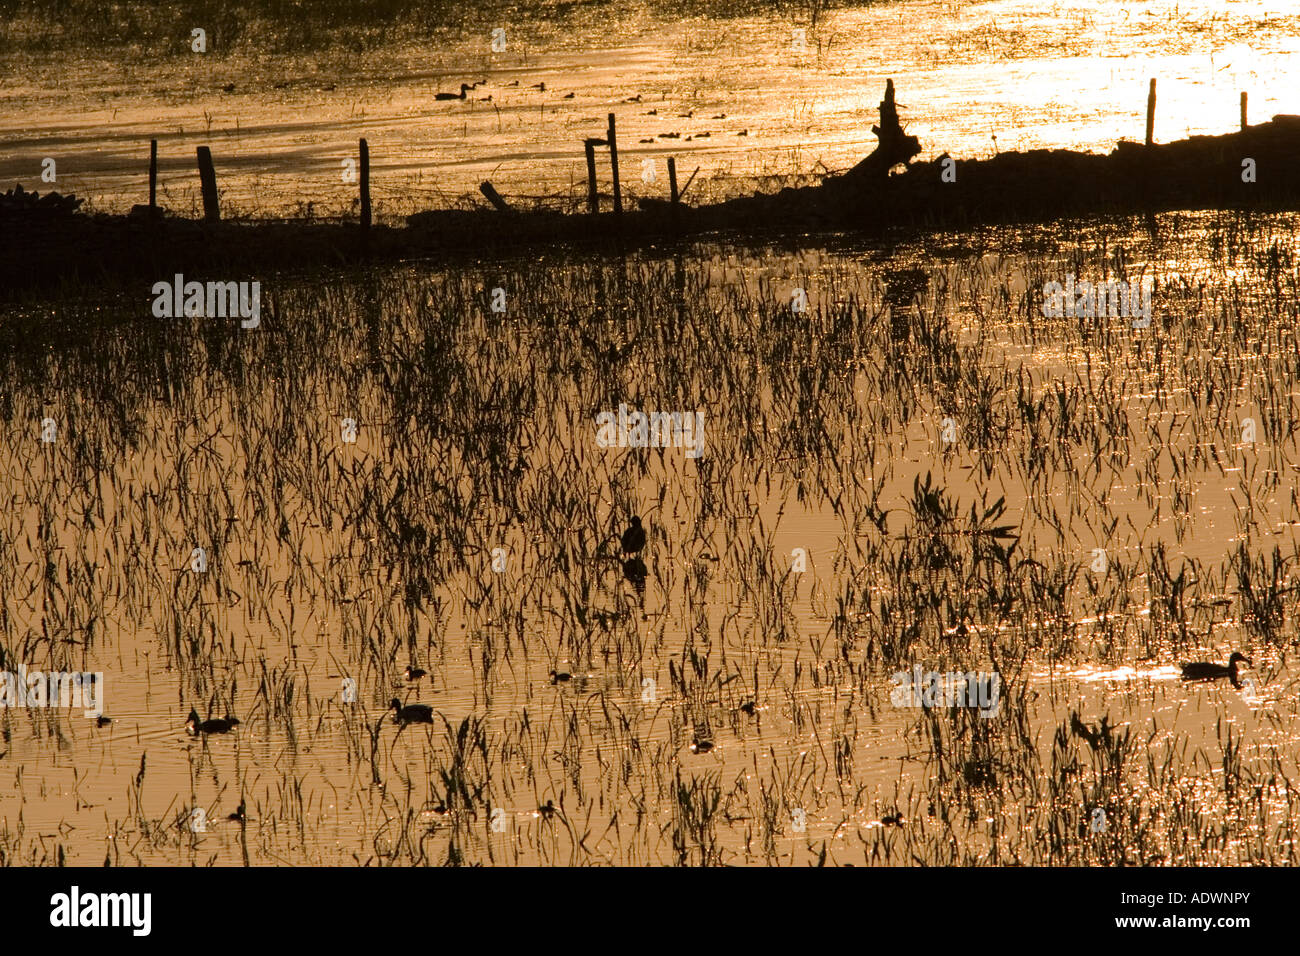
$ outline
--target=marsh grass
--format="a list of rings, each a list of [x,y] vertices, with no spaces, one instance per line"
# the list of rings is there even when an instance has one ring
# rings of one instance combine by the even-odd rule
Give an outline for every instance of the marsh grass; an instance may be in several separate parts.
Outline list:
[[[138,863],[561,864],[1221,864],[1294,862],[1296,539],[1300,505],[1287,491],[1297,436],[1294,236],[1285,220],[1163,217],[1154,237],[1127,223],[1096,223],[1077,236],[1015,241],[993,233],[889,249],[755,250],[719,243],[625,256],[591,255],[267,278],[262,329],[200,319],[158,324],[140,295],[76,290],[14,309],[1,324],[6,512],[0,523],[0,654],[6,667],[106,670],[111,736],[62,710],[0,711],[12,782],[0,811],[0,854],[7,863],[90,862]],[[1153,326],[1041,316],[1037,289],[1064,274],[1133,278],[1159,261]],[[706,411],[706,454],[598,448],[594,416],[619,406]],[[1002,701],[994,719],[965,706],[901,711],[889,705],[889,674],[923,669],[999,672]],[[1254,652],[1264,702],[1253,709],[1229,686],[1188,687],[1158,672],[1189,656],[1223,659],[1231,648]],[[616,540],[630,513],[647,518],[645,592],[623,579]],[[187,710],[242,719],[237,733],[190,740],[181,731]],[[391,698],[433,706],[434,724],[395,726],[385,708]],[[1135,673],[1089,684],[1088,668],[1125,666]],[[507,314],[490,312],[488,289],[509,289]],[[195,806],[213,820],[206,833],[183,826]],[[41,444],[39,421],[57,419],[59,440]],[[360,423],[355,445],[340,440],[341,418]],[[409,661],[430,671],[421,683],[401,679]],[[809,311],[791,310],[793,287],[808,290]],[[960,426],[955,445],[939,436],[944,416]],[[356,680],[356,703],[340,701],[341,678]],[[808,550],[808,571],[790,570],[794,547]],[[1255,444],[1242,441],[1242,416],[1258,421]],[[208,553],[205,573],[189,566],[197,546]],[[75,840],[49,838],[75,820]],[[1088,831],[1098,807],[1108,829]]]

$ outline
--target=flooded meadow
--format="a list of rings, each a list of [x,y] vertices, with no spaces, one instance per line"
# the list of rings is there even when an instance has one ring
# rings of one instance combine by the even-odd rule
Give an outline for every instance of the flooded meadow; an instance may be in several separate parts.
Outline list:
[[[1296,215],[1270,211],[1153,212],[949,231],[919,213],[909,230],[873,221],[873,233],[731,232],[445,250],[437,258],[306,260],[289,271],[17,284],[23,261],[0,267],[0,865],[29,866],[1008,866],[1263,866],[1295,864],[1300,788],[1300,355]],[[421,210],[482,207],[486,179],[517,209],[582,212],[588,200],[584,145],[617,113],[623,199],[666,199],[671,156],[688,204],[817,183],[868,154],[886,80],[923,161],[1037,149],[1094,150],[1142,137],[1148,81],[1161,77],[1156,141],[1235,130],[1243,91],[1250,122],[1291,112],[1300,15],[1256,0],[765,2],[327,3],[0,3],[0,182],[82,197],[90,213],[125,213],[147,196],[150,140],[158,140],[158,204],[197,218],[196,148],[212,150],[225,219],[356,221],[358,138],[368,141],[376,223],[388,228]],[[22,198],[5,197],[0,229],[19,229]],[[605,210],[614,188],[604,152],[595,185]]]
[[[202,317],[155,319],[144,289],[73,289],[7,306],[0,332],[4,516],[0,521],[0,672],[102,674],[93,708],[48,698],[0,708],[0,859],[9,864],[653,865],[1294,864],[1299,540],[1295,218],[1223,212],[921,235],[875,244],[829,235],[776,244],[720,239],[623,252],[576,247],[470,261],[262,276],[260,325]],[[1069,279],[1147,289],[1150,316],[1045,315],[1043,288]],[[997,675],[967,700],[928,696],[927,674]],[[1233,651],[1250,658],[1238,680],[1183,681],[1183,661],[1226,661]],[[623,537],[634,515],[644,522],[644,544]]]
[[[1300,49],[1300,12],[1263,0],[1153,0],[1147,3],[924,0],[867,3],[668,0],[455,5],[440,1],[297,4],[264,0],[221,3],[199,0],[165,6],[4,0],[0,34],[0,181],[39,188],[44,157],[57,160],[58,189],[87,198],[90,209],[123,213],[147,198],[150,139],[158,140],[158,203],[180,215],[198,214],[195,146],[212,149],[225,216],[325,218],[357,214],[357,189],[346,168],[363,136],[369,143],[375,218],[391,222],[423,209],[482,206],[477,186],[487,178],[517,207],[580,211],[587,195],[582,140],[604,135],[607,113],[616,112],[625,197],[668,199],[667,159],[675,158],[682,180],[700,170],[687,195],[695,202],[808,183],[855,165],[875,144],[871,131],[886,76],[895,79],[904,125],[924,144],[920,158],[984,159],[1006,151],[1058,148],[1107,153],[1119,139],[1142,140],[1148,78],[1160,77],[1158,141],[1235,130],[1240,92],[1249,92],[1251,123],[1296,111],[1290,77]],[[609,197],[613,184],[602,160],[598,189]],[[204,31],[204,53],[192,52],[194,29]]]

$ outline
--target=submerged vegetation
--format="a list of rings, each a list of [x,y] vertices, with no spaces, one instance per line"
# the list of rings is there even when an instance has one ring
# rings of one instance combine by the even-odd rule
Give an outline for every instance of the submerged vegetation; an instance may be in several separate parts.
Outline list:
[[[940,237],[896,248],[781,249],[702,245],[623,256],[587,254],[263,279],[263,322],[152,318],[145,297],[71,290],[8,310],[1,326],[0,456],[8,505],[0,522],[0,669],[104,671],[107,727],[59,709],[0,709],[0,859],[7,863],[135,863],[504,864],[1294,864],[1297,588],[1297,238],[1286,218],[1217,214],[1095,224],[1066,238],[1047,230]],[[595,420],[618,406],[703,411],[706,453],[599,446]],[[1153,283],[1153,321],[1042,316],[1040,289],[1067,276]],[[891,674],[914,669],[1000,674],[1000,708],[890,706]],[[1226,658],[1229,648],[1250,651],[1257,694],[1177,680],[1179,660]],[[627,579],[620,536],[634,514],[645,520],[641,586]],[[236,717],[227,734],[186,736],[188,710],[201,718]]]

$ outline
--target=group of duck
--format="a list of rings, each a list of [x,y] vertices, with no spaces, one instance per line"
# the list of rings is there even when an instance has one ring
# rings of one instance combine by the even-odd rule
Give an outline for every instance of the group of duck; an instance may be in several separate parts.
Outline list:
[[[630,555],[623,563],[623,575],[639,592],[643,592],[648,570],[644,562],[638,555],[644,549],[647,539],[646,530],[639,516],[633,516],[620,537],[620,545],[623,554]],[[402,726],[409,724],[433,724],[433,711],[430,705],[418,704],[404,704],[397,698],[393,698],[388,709],[393,712],[393,721]],[[574,676],[568,671],[558,671],[553,669],[548,674],[551,684],[567,683]],[[417,681],[427,673],[423,670],[409,665],[403,673],[407,681]]]
[[[467,94],[488,82],[487,78],[471,83],[461,83],[459,92],[437,92],[434,96],[435,101],[476,101]],[[683,135],[675,130],[639,140],[641,144],[653,143],[660,139],[680,139]],[[709,138],[713,135],[711,131],[702,131],[685,135],[684,141]],[[630,104],[641,104],[642,94],[625,98],[624,102]],[[543,93],[547,91],[545,81],[532,85],[528,88]],[[677,116],[683,119],[694,119],[695,110],[691,109]],[[493,96],[490,94],[477,98],[477,102],[493,103]],[[726,113],[718,113],[710,117],[715,120],[724,120],[728,118]],[[642,114],[646,116],[660,116],[656,107]],[[739,137],[749,136],[747,127],[734,134]],[[575,92],[568,92],[561,99],[575,99]],[[516,80],[504,85],[504,87],[518,87],[520,83]]]
[[[632,516],[629,524],[619,538],[622,554],[627,556],[622,563],[623,575],[639,592],[643,592],[648,569],[639,555],[647,543],[647,533],[640,516]],[[1181,665],[1181,678],[1190,681],[1211,681],[1226,678],[1237,688],[1241,687],[1239,668],[1242,663],[1253,665],[1252,659],[1238,652],[1232,652],[1226,665],[1202,661],[1191,662]],[[185,728],[192,736],[229,733],[240,723],[239,719],[228,715],[224,718],[201,720],[196,710],[191,709]],[[394,696],[388,709],[393,712],[393,721],[402,726],[415,723],[433,724],[433,711],[430,705],[404,704]],[[417,682],[427,675],[427,671],[412,664],[404,668],[403,677],[408,683]],[[555,684],[571,681],[573,675],[566,671],[550,670],[550,683]]]

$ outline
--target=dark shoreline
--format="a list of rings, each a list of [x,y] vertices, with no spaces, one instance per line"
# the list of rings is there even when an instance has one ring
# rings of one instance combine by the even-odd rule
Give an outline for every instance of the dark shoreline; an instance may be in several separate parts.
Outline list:
[[[875,182],[843,175],[818,184],[697,207],[656,202],[622,214],[572,215],[549,212],[499,212],[493,209],[430,211],[409,216],[405,226],[374,225],[366,234],[357,223],[285,221],[204,221],[103,214],[0,218],[0,296],[10,299],[68,282],[92,283],[107,278],[169,278],[178,271],[201,279],[307,267],[326,267],[524,250],[554,243],[602,243],[630,249],[672,239],[720,234],[761,239],[809,231],[853,233],[868,238],[902,230],[1048,222],[1077,216],[1212,209],[1266,211],[1300,209],[1300,178],[1293,161],[1300,152],[1300,116],[1278,116],[1269,122],[1221,136],[1205,136],[1149,147],[1123,141],[1108,155],[1052,150],[1006,153],[987,160],[914,162],[903,173]],[[1253,158],[1257,182],[1242,182],[1242,163]],[[945,169],[955,172],[956,182],[942,181]]]

